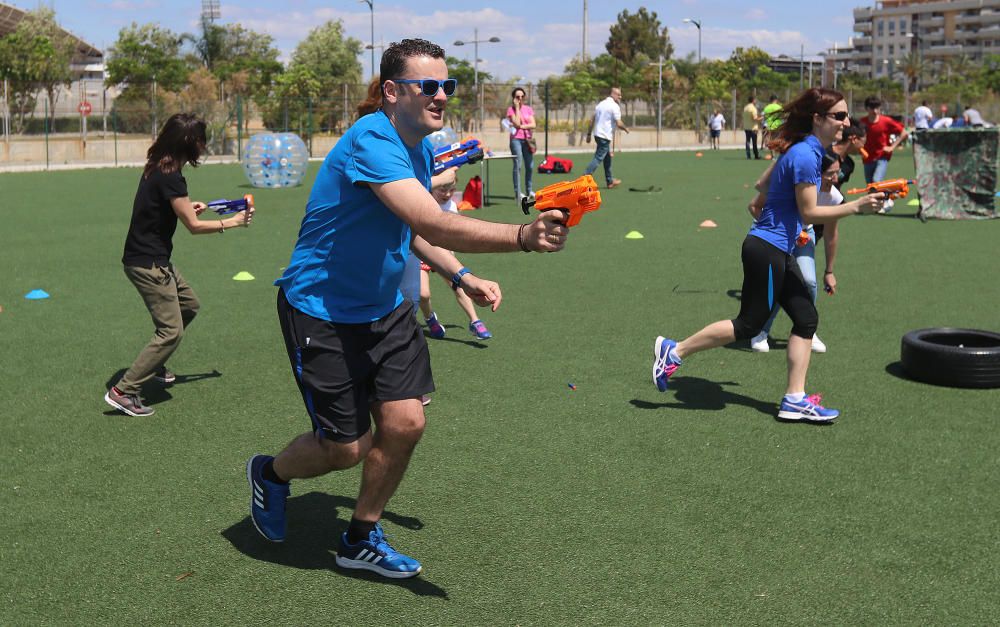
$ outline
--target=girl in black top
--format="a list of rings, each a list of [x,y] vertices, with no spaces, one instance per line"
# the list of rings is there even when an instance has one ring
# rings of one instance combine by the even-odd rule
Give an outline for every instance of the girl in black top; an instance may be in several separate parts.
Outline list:
[[[203,202],[191,202],[181,170],[186,163],[196,167],[206,145],[206,123],[191,113],[178,113],[169,118],[147,154],[147,161],[136,193],[122,260],[125,273],[139,292],[152,318],[155,328],[153,337],[119,381],[107,393],[104,398],[110,405],[132,416],[153,415],[153,409],[144,405],[139,396],[140,386],[151,378],[165,384],[173,382],[176,378],[164,365],[178,345],[184,331],[198,313],[199,299],[171,262],[172,240],[179,219],[191,234],[223,233],[229,228],[249,226],[254,210],[252,206],[223,220],[201,221],[199,217],[207,207]]]

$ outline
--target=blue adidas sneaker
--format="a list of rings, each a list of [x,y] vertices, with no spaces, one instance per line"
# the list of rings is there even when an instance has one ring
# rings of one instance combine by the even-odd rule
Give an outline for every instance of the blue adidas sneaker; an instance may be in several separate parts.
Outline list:
[[[654,343],[654,359],[652,369],[652,373],[653,381],[660,392],[666,392],[669,379],[677,369],[679,365],[670,358],[669,353],[677,344],[674,340],[666,338],[662,336],[658,336]]]
[[[251,519],[257,531],[267,539],[274,542],[283,542],[286,534],[286,518],[285,511],[286,501],[290,493],[290,488],[288,484],[281,484],[265,480],[261,474],[262,467],[274,458],[270,456],[258,454],[249,459],[246,467],[247,479],[251,489],[250,510]]]
[[[367,540],[363,540],[353,545],[348,542],[348,537],[346,532],[342,534],[335,559],[338,566],[349,569],[360,569],[369,570],[389,578],[409,578],[418,575],[421,571],[421,564],[416,560],[398,552],[389,545],[380,524],[376,524],[374,529],[370,532]]]
[[[784,421],[800,421],[816,423],[831,423],[840,415],[838,410],[825,408],[820,403],[822,398],[819,394],[810,395],[795,404],[783,397],[779,410],[777,418]]]

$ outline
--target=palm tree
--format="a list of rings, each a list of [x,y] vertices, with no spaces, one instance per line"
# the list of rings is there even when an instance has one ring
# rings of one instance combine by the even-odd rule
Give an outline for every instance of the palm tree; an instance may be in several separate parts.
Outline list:
[[[962,82],[968,79],[974,67],[972,60],[966,55],[962,54],[949,58],[945,63],[946,74],[948,82]]]
[[[898,62],[899,69],[907,78],[910,92],[918,91],[920,80],[926,76],[928,68],[928,64],[916,52],[910,52],[901,58]]]

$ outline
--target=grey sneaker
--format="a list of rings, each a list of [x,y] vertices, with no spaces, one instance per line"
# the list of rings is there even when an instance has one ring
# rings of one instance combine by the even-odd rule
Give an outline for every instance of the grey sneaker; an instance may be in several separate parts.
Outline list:
[[[105,394],[104,400],[110,405],[128,415],[137,417],[150,416],[154,414],[154,410],[144,405],[137,394],[123,394],[113,387]]]
[[[176,375],[164,366],[154,373],[153,379],[158,382],[164,384],[173,384],[176,380]]]

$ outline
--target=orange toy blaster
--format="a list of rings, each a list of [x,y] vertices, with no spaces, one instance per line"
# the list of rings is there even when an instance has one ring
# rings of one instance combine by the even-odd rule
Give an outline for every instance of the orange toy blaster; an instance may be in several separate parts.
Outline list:
[[[568,228],[577,225],[585,213],[599,209],[602,201],[596,182],[591,175],[585,175],[573,181],[566,181],[546,186],[537,192],[533,201],[526,197],[521,200],[522,209],[526,216],[532,206],[539,211],[543,211],[551,209],[560,209],[568,215],[565,224]]]
[[[864,188],[858,188],[847,190],[846,194],[868,194],[882,192],[886,198],[894,199],[898,197],[903,199],[908,195],[909,189],[909,185],[915,183],[915,181],[901,178],[866,184]]]

